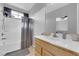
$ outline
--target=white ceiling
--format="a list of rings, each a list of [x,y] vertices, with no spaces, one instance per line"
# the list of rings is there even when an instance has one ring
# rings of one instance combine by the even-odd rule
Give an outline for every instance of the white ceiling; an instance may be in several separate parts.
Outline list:
[[[28,11],[36,4],[34,3],[8,3],[8,4],[18,8],[23,9],[27,11]]]
[[[33,14],[39,12],[41,10],[39,9],[46,8],[46,14],[51,12],[57,9],[65,6],[69,4],[70,3],[47,3],[46,6],[42,7],[42,6],[46,4],[38,3],[8,3],[8,4],[17,8],[19,8],[25,10],[29,13],[30,12]]]
[[[46,7],[46,13],[49,13],[55,10],[65,6],[69,4],[70,3],[51,3],[53,4],[49,3],[48,4]]]

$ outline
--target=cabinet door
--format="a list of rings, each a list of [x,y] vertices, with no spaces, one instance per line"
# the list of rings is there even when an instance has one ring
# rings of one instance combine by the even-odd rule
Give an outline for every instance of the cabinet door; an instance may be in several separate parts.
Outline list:
[[[35,52],[35,56],[41,56],[41,54],[39,54],[36,50]]]
[[[42,49],[40,45],[39,44],[35,44],[35,51],[39,54],[41,55],[42,54],[41,49]]]
[[[79,55],[79,54],[76,53],[70,50],[57,46],[44,41],[39,39],[37,39],[35,43],[37,44],[35,44],[37,52],[44,56],[74,56]]]
[[[45,56],[55,56],[52,54],[48,51],[44,49],[43,50],[42,55]]]

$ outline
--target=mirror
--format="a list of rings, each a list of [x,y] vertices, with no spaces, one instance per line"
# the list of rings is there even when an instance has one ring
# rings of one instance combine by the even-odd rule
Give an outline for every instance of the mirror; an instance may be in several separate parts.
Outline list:
[[[63,16],[65,17],[57,17],[56,20],[56,31],[68,31],[68,16]]]
[[[63,38],[64,40],[66,37],[66,35],[68,31],[68,16],[63,16],[65,17],[57,17],[56,20],[56,32],[57,34],[56,35],[60,37],[60,34]],[[64,36],[61,35],[62,33],[63,35]]]

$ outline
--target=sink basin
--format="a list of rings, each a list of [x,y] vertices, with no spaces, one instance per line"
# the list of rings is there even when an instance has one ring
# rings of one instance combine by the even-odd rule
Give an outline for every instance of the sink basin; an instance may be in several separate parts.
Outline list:
[[[51,40],[65,40],[63,39],[58,37],[54,37],[48,36],[49,37],[45,37]]]

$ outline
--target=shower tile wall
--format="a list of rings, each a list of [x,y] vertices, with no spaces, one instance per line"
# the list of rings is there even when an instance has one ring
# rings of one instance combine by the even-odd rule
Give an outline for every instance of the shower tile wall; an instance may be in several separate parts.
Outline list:
[[[9,52],[17,50],[21,48],[21,20],[17,19],[7,18],[5,20],[5,28],[6,40],[5,44],[7,47],[7,51]],[[8,48],[8,46],[9,46],[9,47]]]
[[[21,27],[22,23],[21,25],[21,20],[19,19],[8,18],[4,18],[3,16],[2,13],[3,15],[2,9],[3,11],[3,4],[0,4],[0,55],[3,55],[9,52],[11,52],[17,50],[21,48]],[[2,29],[2,22],[3,18],[5,19],[4,21],[4,25],[5,27],[3,31]],[[7,38],[4,40],[2,40],[2,38],[1,33],[4,33],[5,34],[3,38]]]
[[[0,4],[0,55],[3,55],[3,44],[1,35],[2,31],[2,21],[3,17],[2,12],[3,8],[3,4]]]
[[[1,3],[0,6],[0,45],[1,43],[1,39],[2,27],[2,18],[3,20],[2,14],[2,10],[3,8]]]

